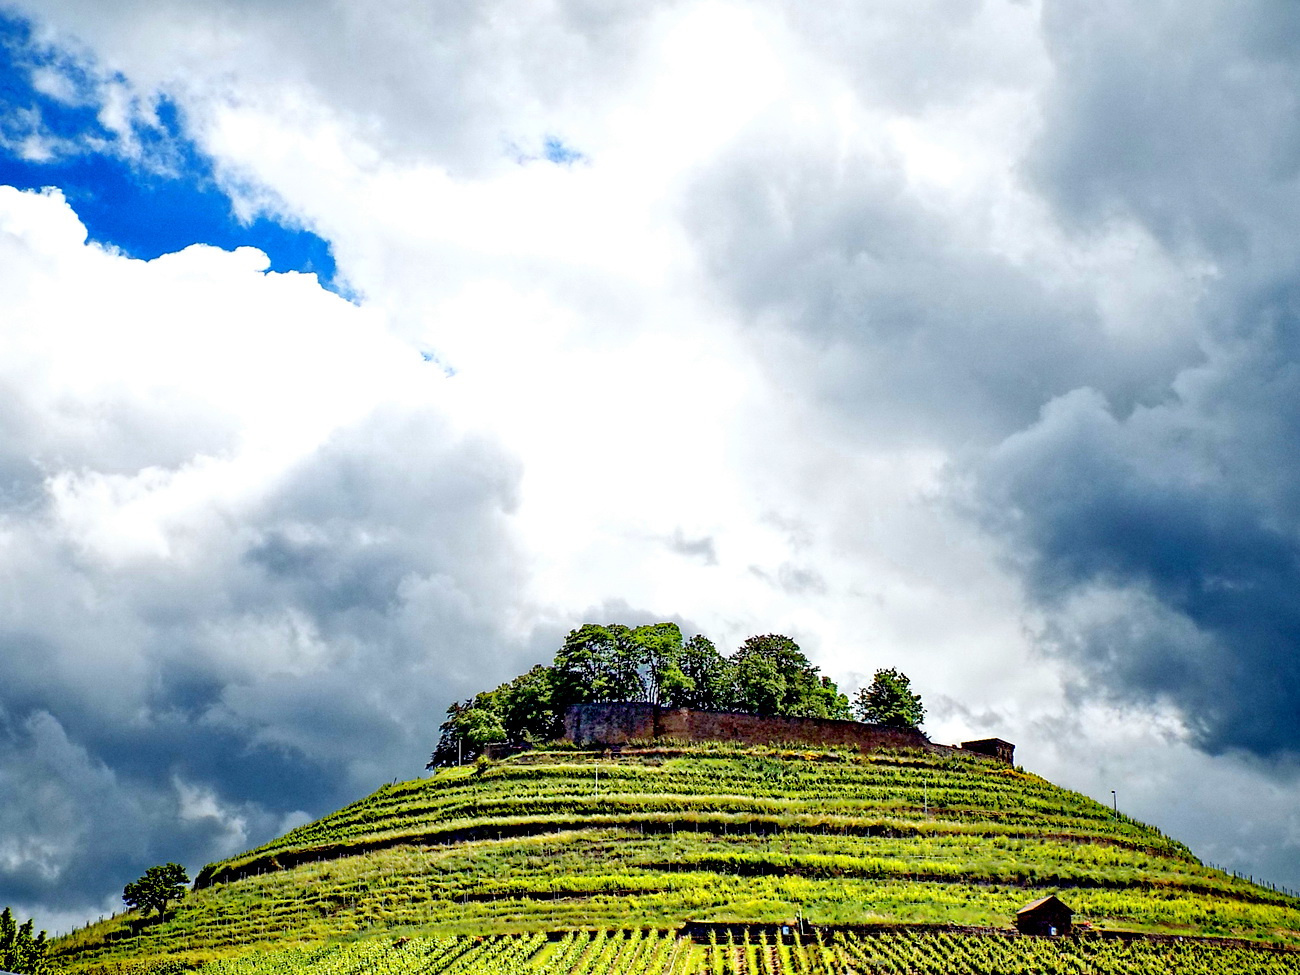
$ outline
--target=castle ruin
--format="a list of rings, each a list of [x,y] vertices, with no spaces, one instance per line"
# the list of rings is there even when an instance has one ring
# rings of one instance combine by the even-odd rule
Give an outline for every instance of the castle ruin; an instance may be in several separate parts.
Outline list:
[[[606,747],[665,740],[720,741],[751,745],[773,745],[786,743],[817,746],[852,746],[864,751],[912,748],[947,754],[976,754],[1014,765],[1014,744],[995,738],[964,742],[959,746],[935,745],[917,728],[902,729],[853,721],[781,716],[765,717],[747,713],[708,711],[635,702],[610,702],[572,705],[564,716],[565,740],[584,747]]]

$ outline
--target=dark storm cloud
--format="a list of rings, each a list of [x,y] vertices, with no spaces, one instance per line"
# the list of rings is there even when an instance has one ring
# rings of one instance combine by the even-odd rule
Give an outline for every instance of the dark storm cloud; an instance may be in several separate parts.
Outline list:
[[[1279,230],[1296,209],[1295,184],[1300,157],[1300,47],[1296,41],[1300,18],[1293,4],[1268,2],[1132,5],[1067,1],[1045,7],[1045,37],[1058,72],[1045,102],[1047,125],[1026,169],[1068,219],[1094,222],[1131,214],[1170,245],[1221,258],[1263,257],[1271,269],[1275,247],[1293,254],[1296,240],[1290,232],[1274,238],[1260,236],[1267,225]]]
[[[128,837],[125,847],[138,846],[139,830],[132,828],[132,821],[140,812],[121,801],[112,772],[69,741],[59,722],[47,712],[34,712],[20,722],[0,713],[0,744],[5,756],[5,772],[0,784],[3,794],[0,808],[7,893],[18,901],[35,899],[43,886],[66,869],[72,856],[98,858],[100,852],[74,849],[87,825],[79,805],[91,799],[106,825]],[[89,870],[103,889],[102,864],[90,863]]]
[[[1199,742],[1211,750],[1238,747],[1264,754],[1300,749],[1300,549],[1296,542],[1300,513],[1294,494],[1300,467],[1294,457],[1295,430],[1277,437],[1271,450],[1252,450],[1234,436],[1236,430],[1268,425],[1278,417],[1200,411],[1201,402],[1179,401],[1117,419],[1097,394],[1080,392],[1052,403],[1037,426],[1006,441],[986,462],[981,481],[990,524],[1018,544],[1032,596],[1049,611],[1051,645],[1078,662],[1094,685],[1122,698],[1168,700],[1185,714]],[[1277,391],[1277,404],[1295,410],[1296,376]],[[1259,374],[1245,373],[1225,382],[1260,382]]]
[[[1049,613],[1048,644],[1080,666],[1083,683],[1123,699],[1172,702],[1186,717],[1198,742],[1209,751],[1242,748],[1266,757],[1300,750],[1300,363],[1300,240],[1294,231],[1300,207],[1300,60],[1294,6],[1263,3],[1143,6],[1061,3],[1048,6],[1045,21],[1058,76],[1048,99],[1047,125],[1026,169],[1068,225],[1081,232],[1115,218],[1139,222],[1175,254],[1209,263],[1197,324],[1203,335],[1204,361],[1182,371],[1162,397],[1132,408],[1083,389],[1050,402],[1037,424],[1003,442],[979,470],[988,521],[1013,541],[1023,559],[1030,593]]]
[[[456,444],[454,464],[442,453],[449,434],[430,416],[385,415],[372,418],[364,428],[343,433],[326,446],[308,467],[294,473],[258,517],[258,537],[249,545],[244,559],[258,568],[257,585],[248,595],[269,605],[301,604],[318,620],[387,615],[402,595],[402,584],[427,578],[430,569],[455,566],[457,577],[481,582],[510,571],[507,559],[496,557],[503,532],[492,521],[515,506],[516,467],[489,444],[470,442]]]
[[[760,128],[744,139],[697,183],[687,217],[716,277],[750,322],[792,328],[812,352],[813,374],[800,375],[801,364],[782,354],[771,363],[777,383],[810,389],[875,438],[959,444],[1007,432],[1031,421],[1043,401],[1086,382],[1101,381],[1115,395],[1131,401],[1169,378],[1173,366],[1187,357],[1187,343],[1177,337],[1143,355],[1121,348],[1100,328],[1094,298],[1079,286],[1050,283],[1042,268],[987,251],[955,231],[948,217],[932,211],[911,193],[899,163],[862,158],[839,159],[825,146],[794,146]]]
[[[55,539],[44,542],[37,511],[21,533],[28,547],[0,628],[0,800],[0,903],[52,903],[94,910],[104,896],[153,862],[176,859],[194,866],[267,838],[291,817],[326,812],[393,777],[418,775],[434,742],[445,703],[513,673],[530,653],[502,634],[506,597],[515,583],[507,525],[519,475],[515,464],[489,444],[456,438],[435,416],[389,411],[338,434],[279,482],[260,504],[208,527],[207,562],[183,568],[161,561],[120,573],[78,557]],[[59,608],[60,595],[94,592],[105,601],[72,613]]]
[[[196,809],[184,801],[187,784],[165,766],[142,776],[95,757],[88,749],[72,739],[58,717],[39,709],[20,719],[0,710],[0,749],[5,771],[0,780],[0,900],[12,904],[54,903],[66,909],[91,911],[105,907],[103,898],[139,874],[141,866],[171,860],[193,863],[239,848],[255,835],[270,833],[280,825],[283,817],[251,800],[228,803],[224,810]],[[111,748],[103,748],[111,761],[119,754]],[[170,731],[166,726],[153,728],[154,735]]]

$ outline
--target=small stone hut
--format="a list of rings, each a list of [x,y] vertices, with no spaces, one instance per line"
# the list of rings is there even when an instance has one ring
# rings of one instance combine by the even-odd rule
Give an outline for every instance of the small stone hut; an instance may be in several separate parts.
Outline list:
[[[1016,926],[1020,933],[1030,935],[1061,936],[1070,935],[1072,928],[1072,916],[1074,912],[1053,894],[1033,901],[1017,911],[1015,920]]]
[[[962,742],[960,746],[963,750],[985,755],[999,759],[1009,765],[1014,765],[1014,744],[999,738],[984,739]]]

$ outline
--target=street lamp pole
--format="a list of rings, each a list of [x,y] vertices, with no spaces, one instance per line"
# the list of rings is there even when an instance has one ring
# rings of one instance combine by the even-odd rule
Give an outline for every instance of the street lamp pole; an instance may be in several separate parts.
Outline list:
[[[1117,803],[1116,790],[1111,790],[1112,797],[1113,803],[1113,815],[1117,820]]]

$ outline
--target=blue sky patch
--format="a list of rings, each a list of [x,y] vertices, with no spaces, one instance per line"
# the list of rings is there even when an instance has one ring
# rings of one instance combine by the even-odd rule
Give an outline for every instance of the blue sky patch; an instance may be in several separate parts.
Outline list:
[[[549,136],[545,140],[543,150],[544,158],[553,163],[560,165],[572,165],[577,162],[584,161],[587,157],[581,152],[567,145],[560,139],[554,136]]]
[[[419,353],[423,361],[431,364],[441,370],[446,377],[450,378],[456,375],[457,371],[454,367],[443,361],[437,352],[430,350],[424,350]]]
[[[521,165],[542,161],[565,167],[570,167],[581,162],[588,162],[589,158],[586,154],[572,147],[556,136],[549,135],[544,138],[539,151],[526,151],[517,143],[512,141],[506,145],[506,154]]]
[[[272,271],[315,272],[322,286],[341,294],[330,243],[310,231],[261,215],[249,224],[241,223],[215,177],[211,160],[185,135],[179,110],[169,101],[142,102],[123,77],[95,77],[69,57],[35,46],[26,22],[0,15],[0,183],[24,190],[58,186],[87,228],[91,240],[118,248],[129,256],[148,260],[199,242],[229,250],[250,245],[267,253]]]

